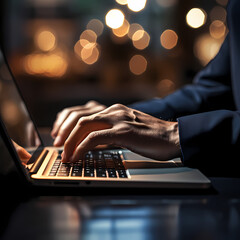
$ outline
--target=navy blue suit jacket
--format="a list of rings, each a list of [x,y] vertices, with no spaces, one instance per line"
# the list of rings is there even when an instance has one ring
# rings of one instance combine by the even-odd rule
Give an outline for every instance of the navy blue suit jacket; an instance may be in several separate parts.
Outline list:
[[[154,116],[167,120],[177,120],[179,124],[180,142],[183,158],[183,163],[187,166],[199,168],[204,172],[211,175],[218,174],[236,174],[240,175],[237,165],[240,160],[240,0],[230,0],[228,7],[228,22],[229,32],[219,52],[215,58],[196,76],[192,85],[188,85],[168,96],[162,99],[154,99],[144,102],[131,105],[134,108]]]

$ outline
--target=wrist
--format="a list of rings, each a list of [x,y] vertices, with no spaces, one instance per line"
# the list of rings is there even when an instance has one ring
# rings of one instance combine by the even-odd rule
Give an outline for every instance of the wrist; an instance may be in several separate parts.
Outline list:
[[[181,154],[180,141],[179,133],[179,129],[178,122],[172,122],[171,125],[170,129],[169,142],[172,143],[175,147],[176,152],[180,154],[179,155]]]

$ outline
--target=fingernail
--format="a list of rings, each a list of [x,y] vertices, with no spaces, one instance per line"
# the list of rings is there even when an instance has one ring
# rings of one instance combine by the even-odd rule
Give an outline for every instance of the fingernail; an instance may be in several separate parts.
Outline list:
[[[61,140],[62,140],[60,136],[57,136],[55,139],[53,144],[56,146],[60,146],[61,144]]]

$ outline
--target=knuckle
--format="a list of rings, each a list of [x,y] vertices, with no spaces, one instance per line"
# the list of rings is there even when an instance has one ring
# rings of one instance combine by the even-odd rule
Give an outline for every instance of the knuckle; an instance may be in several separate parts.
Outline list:
[[[102,119],[104,115],[100,113],[96,113],[98,114],[94,114],[89,117],[90,119],[94,121],[98,121]]]
[[[97,102],[93,100],[91,100],[87,102],[86,105],[87,106],[92,106],[97,105]]]
[[[126,107],[123,105],[118,103],[111,106],[113,107],[110,108],[117,109],[123,109]]]
[[[98,135],[97,132],[91,132],[90,134],[89,132],[88,139],[90,141],[92,141],[97,138]]]
[[[77,121],[78,126],[81,126],[79,127],[84,126],[88,121],[89,123],[89,117],[85,116],[83,116],[79,118],[78,123]]]
[[[82,126],[84,122],[84,118],[86,117],[82,117],[78,120],[77,125]]]
[[[105,109],[106,107],[103,105],[96,105],[94,108],[95,111],[99,111],[99,112]]]
[[[70,113],[69,117],[73,118],[73,119],[77,118],[81,117],[80,116],[79,112],[75,111],[74,111]]]
[[[65,108],[60,112],[63,114],[69,114],[70,113],[70,109],[69,108]]]

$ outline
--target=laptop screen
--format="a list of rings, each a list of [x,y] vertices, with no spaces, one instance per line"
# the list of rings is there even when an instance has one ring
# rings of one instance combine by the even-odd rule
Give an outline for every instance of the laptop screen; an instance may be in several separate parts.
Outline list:
[[[3,54],[0,48],[0,111],[2,120],[5,126],[9,136],[13,142],[16,148],[16,143],[17,144],[24,148],[31,153],[37,149],[37,147],[41,145],[41,141],[38,135],[34,125],[29,115],[25,105],[22,98],[19,93],[14,80],[4,59]]]

